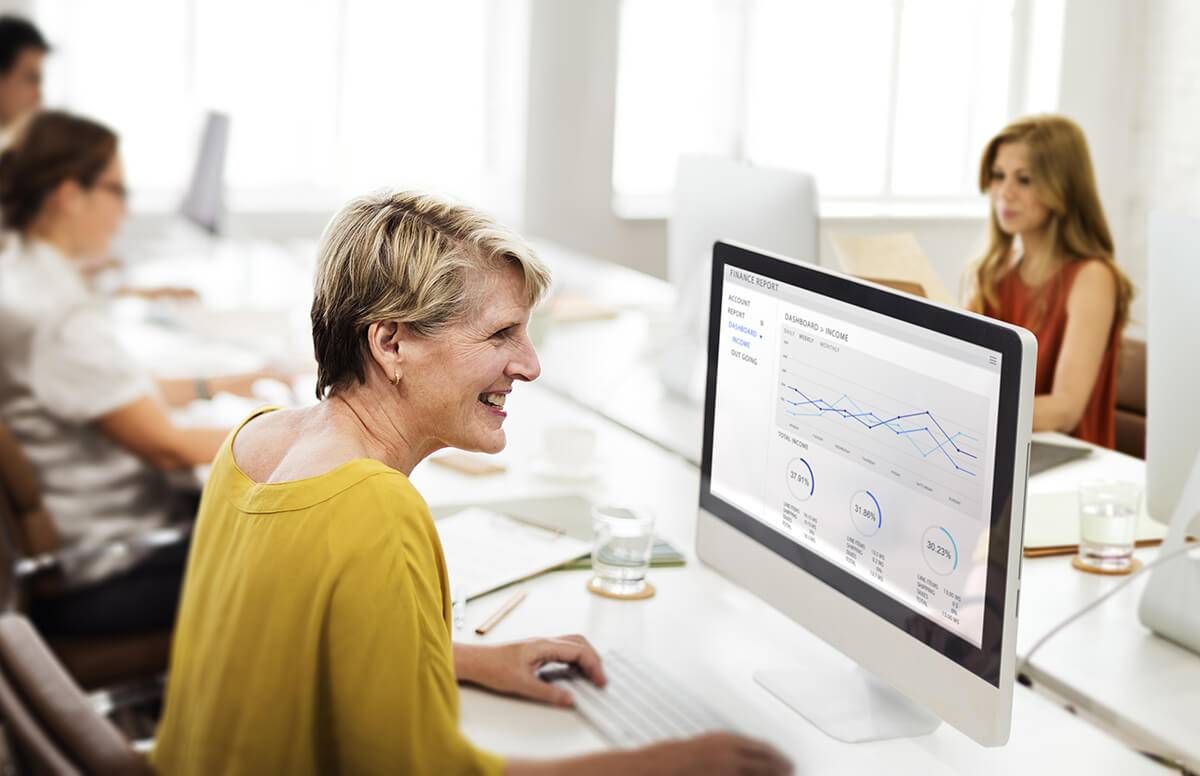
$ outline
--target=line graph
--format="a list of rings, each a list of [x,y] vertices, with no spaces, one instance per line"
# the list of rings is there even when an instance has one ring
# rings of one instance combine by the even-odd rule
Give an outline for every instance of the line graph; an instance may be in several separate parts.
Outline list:
[[[966,515],[974,515],[985,496],[989,459],[990,408],[988,398],[961,385],[954,374],[928,372],[919,367],[882,358],[843,343],[822,343],[785,330],[782,337],[774,401],[777,428],[829,454],[859,467],[859,488],[885,481],[904,487]],[[814,453],[809,459],[818,473],[827,459]]]
[[[795,386],[782,382],[783,389],[798,395],[798,400],[780,396],[780,400],[795,409],[784,409],[784,413],[793,417],[819,417],[829,413],[855,423],[868,430],[883,429],[892,431],[894,435],[904,437],[924,460],[939,453],[956,470],[974,478],[977,474],[971,465],[979,456],[960,446],[957,440],[980,442],[975,436],[961,431],[949,433],[930,410],[923,410],[883,417],[873,411],[866,410],[844,392],[832,402],[816,396],[810,396]],[[926,449],[917,441],[927,438]],[[838,406],[845,401],[850,407]]]

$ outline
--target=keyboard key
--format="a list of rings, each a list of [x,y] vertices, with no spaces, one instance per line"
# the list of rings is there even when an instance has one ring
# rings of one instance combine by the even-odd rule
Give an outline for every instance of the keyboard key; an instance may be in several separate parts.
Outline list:
[[[613,651],[602,655],[608,682],[605,688],[597,688],[578,671],[561,666],[549,666],[540,673],[545,680],[565,683],[574,695],[578,712],[614,745],[630,748],[667,740],[691,737],[706,732],[733,729],[730,725],[687,688],[643,659]]]

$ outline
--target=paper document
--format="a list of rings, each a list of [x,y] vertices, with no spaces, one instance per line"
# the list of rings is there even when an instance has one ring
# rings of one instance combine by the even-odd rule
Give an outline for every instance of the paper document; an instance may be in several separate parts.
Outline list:
[[[904,282],[919,285],[928,299],[950,306],[959,306],[959,302],[946,287],[913,235],[907,232],[879,235],[831,234],[831,240],[842,271],[851,275],[875,280]]]
[[[478,508],[469,508],[435,522],[443,548],[452,587],[459,589],[470,599],[515,582],[555,568],[590,553],[590,543],[553,530],[526,523],[496,512]]]
[[[1078,494],[1074,490],[1039,494],[1029,493],[1025,514],[1024,547],[1026,554],[1050,554],[1076,552],[1080,540]],[[1134,540],[1140,544],[1161,541],[1166,535],[1167,527],[1151,519],[1148,514],[1143,500]]]

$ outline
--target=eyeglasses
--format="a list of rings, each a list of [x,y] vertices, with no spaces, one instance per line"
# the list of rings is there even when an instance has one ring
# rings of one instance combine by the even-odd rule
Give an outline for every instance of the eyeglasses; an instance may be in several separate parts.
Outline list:
[[[101,181],[94,184],[94,187],[111,193],[116,198],[123,203],[126,202],[129,196],[129,191],[123,183],[114,181]]]

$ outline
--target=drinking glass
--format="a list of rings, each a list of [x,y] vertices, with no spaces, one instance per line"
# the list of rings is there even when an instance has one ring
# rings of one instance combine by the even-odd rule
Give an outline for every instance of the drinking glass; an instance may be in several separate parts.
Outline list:
[[[599,504],[592,509],[594,536],[592,556],[593,579],[591,585],[599,592],[618,597],[636,596],[644,591],[647,583],[645,579],[650,560],[653,543],[654,515],[645,507],[620,504]]]
[[[1128,570],[1132,563],[1137,521],[1140,509],[1141,489],[1137,483],[1124,481],[1097,481],[1080,484],[1079,491],[1080,536],[1079,563],[1099,571],[1118,572]]]

